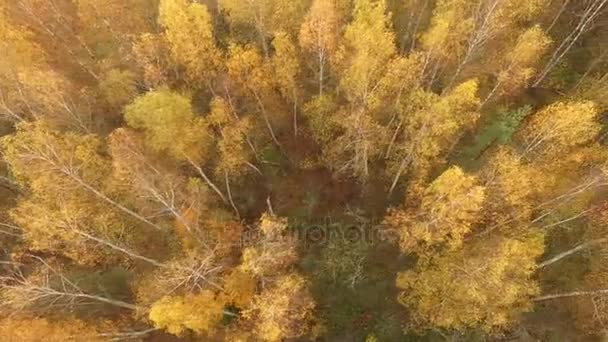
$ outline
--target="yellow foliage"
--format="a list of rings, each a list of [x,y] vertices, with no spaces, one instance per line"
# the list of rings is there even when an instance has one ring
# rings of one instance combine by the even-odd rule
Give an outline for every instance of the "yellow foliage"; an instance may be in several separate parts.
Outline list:
[[[33,190],[43,192],[53,189],[58,190],[74,181],[68,177],[69,171],[78,171],[81,176],[92,184],[97,185],[101,184],[109,171],[109,165],[100,154],[101,142],[95,135],[84,135],[70,132],[64,133],[52,129],[45,122],[37,121],[31,123],[25,123],[18,125],[16,133],[3,138],[2,143],[5,159],[10,165],[13,173],[20,184]]]
[[[473,19],[469,14],[476,2],[469,0],[439,0],[436,5],[434,10],[429,29],[422,35],[421,40],[422,48],[436,59],[441,60],[453,61],[455,57],[460,56],[464,53],[465,45],[470,36],[475,24]]]
[[[143,77],[147,85],[152,88],[163,85],[168,81],[170,52],[168,50],[166,37],[162,35],[147,33],[140,35],[133,45],[133,52],[139,66],[143,71]]]
[[[256,292],[256,282],[254,278],[251,274],[235,269],[224,278],[225,302],[230,303],[240,308],[245,308],[250,305]]]
[[[208,117],[209,121],[214,125],[223,126],[229,123],[234,120],[235,114],[229,102],[223,98],[219,97],[214,97],[211,101],[210,105],[211,109],[210,113]]]
[[[188,294],[184,296],[177,296],[165,297],[159,301],[153,304],[149,312],[149,318],[157,328],[165,329],[168,332],[175,335],[181,335],[188,329],[193,331],[198,334],[209,334],[213,332],[223,316],[224,303],[217,299],[215,293],[205,290],[197,294]]]
[[[40,341],[55,342],[63,342],[77,338],[92,342],[110,341],[110,339],[105,337],[99,336],[103,333],[112,333],[106,330],[98,331],[95,327],[91,326],[80,320],[68,318],[58,322],[54,322],[43,318],[6,318],[0,321],[0,335],[11,342],[36,342]]]
[[[13,25],[6,15],[4,8],[0,8],[0,50],[3,51],[0,61],[0,114],[10,120],[15,121],[29,120],[39,118],[44,118],[50,123],[61,126],[78,125],[78,120],[82,120],[84,116],[79,113],[70,113],[66,111],[66,104],[72,104],[73,98],[69,98],[72,85],[65,77],[51,68],[47,61],[47,56],[42,47],[33,41],[34,35],[27,29]]]
[[[257,92],[262,93],[270,88],[271,84],[271,80],[267,76],[272,74],[267,65],[263,61],[262,57],[258,51],[254,48],[249,46],[244,47],[234,44],[230,46],[230,55],[226,65],[228,69],[228,73],[231,77],[239,82],[241,86],[250,91],[254,90]]]
[[[97,57],[114,67],[120,65],[120,60],[124,55],[125,51],[130,51],[133,42],[140,34],[151,32],[154,28],[149,17],[153,16],[156,9],[149,0],[76,0],[78,21],[84,41],[91,47]]]
[[[339,17],[335,7],[335,0],[313,0],[312,4],[301,27],[299,37],[300,46],[307,50],[311,51],[317,55],[320,63],[324,63],[327,58],[334,52],[337,47],[337,42],[339,33]]]
[[[596,142],[581,146],[568,149],[566,153],[562,153],[566,151],[557,151],[540,156],[536,156],[530,165],[533,177],[534,188],[538,195],[539,200],[548,201],[554,198],[570,192],[598,175],[598,171],[606,167],[608,159],[608,149],[604,146]],[[570,211],[571,215],[580,211],[585,210],[593,199],[597,197],[597,193],[591,188],[579,193],[569,200],[568,206],[563,206],[563,210]],[[560,153],[558,157],[554,153]]]
[[[540,187],[539,183],[535,181],[534,176],[530,167],[522,163],[521,158],[511,149],[505,147],[499,149],[485,165],[482,174],[486,184],[486,194],[488,198],[485,203],[484,214],[489,225],[493,225],[500,224],[512,218],[517,218],[515,225],[524,224],[529,220],[532,214],[534,200],[533,196]]]
[[[396,285],[403,290],[399,298],[400,303],[409,309],[412,315],[412,326],[417,329],[436,328],[462,330],[477,328],[490,332],[507,328],[517,320],[522,313],[531,310],[531,299],[541,291],[533,278],[536,268],[536,259],[543,254],[543,240],[541,236],[531,236],[522,240],[498,238],[480,241],[459,250],[452,251],[425,261],[420,261],[416,268],[399,274]]]
[[[124,71],[116,69],[113,69],[104,75],[104,78],[100,81],[99,88],[104,100],[113,108],[121,108],[125,105],[133,100],[137,93],[136,84],[136,75],[129,71]]]
[[[549,47],[551,43],[551,39],[546,34],[537,24],[523,33],[519,37],[514,47],[507,54],[503,63],[503,68],[498,76],[498,81],[502,92],[510,93],[520,89],[527,85],[528,81],[535,75],[535,67]]]
[[[431,168],[444,164],[446,155],[450,152],[454,145],[466,131],[473,128],[479,117],[478,109],[480,103],[477,96],[478,84],[476,80],[469,80],[459,85],[443,96],[438,96],[433,93],[420,90],[415,91],[403,100],[403,108],[401,114],[405,123],[403,128],[407,138],[398,149],[397,157],[402,158],[404,154],[411,156],[411,166],[415,178],[423,182]]]
[[[601,126],[597,119],[598,115],[597,108],[593,102],[585,101],[579,102],[560,102],[554,103],[534,114],[528,125],[523,129],[523,138],[526,144],[526,151],[534,151],[541,154],[548,155],[564,154],[573,147],[593,141],[600,131]]]
[[[303,113],[308,121],[308,125],[311,130],[313,139],[320,145],[323,146],[327,145],[331,140],[337,127],[338,123],[331,118],[337,109],[337,107],[334,99],[326,94],[314,97],[303,106]]]
[[[431,246],[445,244],[451,249],[459,247],[462,243],[465,235],[471,231],[472,225],[476,223],[479,218],[485,196],[485,191],[484,187],[477,185],[477,180],[475,176],[467,176],[459,167],[452,167],[439,176],[424,192],[420,206],[415,210],[392,210],[383,222],[390,228],[396,229],[400,237],[400,245],[403,251],[425,253]]]
[[[260,277],[273,277],[281,274],[290,267],[297,261],[296,241],[290,236],[284,234],[288,227],[287,219],[264,213],[259,221],[258,228],[262,235],[254,246],[245,248],[242,254],[241,270]]]
[[[542,13],[549,1],[547,0],[507,0],[500,6],[499,13],[496,21],[505,26],[511,23],[525,23],[534,19]]]
[[[190,81],[204,84],[209,82],[219,67],[221,56],[215,45],[212,20],[206,6],[195,2],[191,3],[186,0],[161,0],[159,7],[159,21],[165,28],[165,34],[170,45],[171,56],[176,63],[185,67],[187,76]]]
[[[76,0],[78,7],[78,16],[83,27],[87,30],[91,30],[90,34],[99,35],[109,31],[116,35],[131,36],[137,35],[152,29],[152,26],[147,17],[153,14],[155,8],[151,6],[149,0]],[[108,29],[111,23],[111,30]]]
[[[271,32],[284,31],[295,37],[296,33],[299,28],[307,6],[308,0],[299,1],[283,0],[220,0],[219,3],[220,8],[228,13],[228,18],[233,25],[241,25],[246,24],[254,26],[258,30],[258,34],[262,36],[268,36]]]
[[[279,238],[286,230],[288,226],[288,222],[287,218],[277,217],[273,215],[267,214],[269,213],[264,213],[260,219],[259,228],[264,234],[266,236],[270,238]]]
[[[385,74],[378,84],[376,94],[370,100],[370,107],[375,108],[382,106],[389,106],[394,105],[396,110],[401,110],[401,101],[411,101],[408,97],[411,93],[417,91],[420,85],[420,75],[422,71],[423,59],[420,54],[413,54],[407,57],[396,57],[390,61]]]
[[[333,58],[337,49],[339,34],[340,36],[340,16],[335,5],[337,5],[334,0],[314,0],[300,29],[299,40],[300,46],[306,51],[311,52],[314,57],[318,69],[316,77],[319,84],[319,96],[323,96],[323,86],[327,76],[326,67],[327,62]]]
[[[71,113],[66,109],[72,99],[68,96],[71,86],[70,82],[61,75],[51,70],[31,68],[20,72],[13,81],[17,87],[7,91],[7,95],[16,100],[11,110],[29,114],[22,117],[36,119],[45,119],[48,123],[58,127],[77,126],[80,118],[79,113]]]
[[[288,34],[281,32],[276,32],[273,41],[273,46],[275,50],[275,54],[272,59],[275,81],[282,95],[293,102],[297,102],[299,88],[298,79],[300,68],[296,47],[291,40]]]
[[[395,37],[390,20],[390,15],[386,15],[386,2],[382,0],[355,0],[354,5],[353,20],[345,29],[343,43],[335,62],[340,75],[339,86],[348,103],[331,118],[339,134],[323,151],[324,158],[335,174],[350,176],[364,182],[369,175],[369,165],[381,155],[388,136],[386,128],[379,123],[373,112],[379,105],[379,98],[391,92],[386,89],[393,86],[385,83],[392,78],[390,74],[386,77],[388,67],[400,68],[400,62],[391,63],[396,54]],[[325,139],[320,130],[315,133],[319,138]]]
[[[582,291],[602,288],[607,280],[603,242],[607,220],[608,151],[603,113],[608,107],[608,85],[604,49],[599,42],[606,25],[589,1],[503,0],[0,0],[0,101],[2,162],[0,184],[0,244],[0,313],[22,310],[25,315],[0,318],[0,336],[17,341],[96,340],[100,326],[85,324],[62,311],[74,309],[85,315],[90,299],[133,309],[137,319],[146,318],[157,329],[191,340],[264,341],[312,340],[337,335],[334,307],[324,308],[317,320],[309,281],[295,271],[304,265],[316,278],[348,278],[354,290],[357,279],[379,276],[363,262],[386,256],[382,245],[360,246],[353,241],[304,250],[292,233],[292,216],[278,217],[272,211],[259,215],[265,197],[271,194],[278,213],[296,214],[306,208],[312,218],[328,215],[359,224],[394,200],[378,198],[391,185],[389,197],[399,184],[407,195],[401,206],[388,210],[382,223],[398,237],[400,251],[416,261],[398,275],[399,301],[408,311],[407,324],[418,330],[494,333],[511,331],[522,314],[532,309],[542,288],[558,294],[562,283]],[[527,89],[542,62],[547,64],[540,81],[570,85],[570,94],[526,117],[529,111],[486,106],[493,95],[504,96],[507,108],[547,94],[552,90]],[[597,330],[608,317],[608,301],[584,291],[585,298],[569,298],[567,308],[581,329]],[[545,279],[545,267],[537,267],[544,248],[543,233],[553,247],[547,255],[575,258],[581,280]],[[352,336],[369,341],[400,339],[367,324],[371,317],[384,326],[394,323],[368,314],[384,310],[372,307],[354,320]],[[126,294],[91,282],[113,265],[125,266],[134,303],[121,302]],[[553,41],[542,27],[565,39],[550,61],[543,60]],[[128,312],[108,312],[117,322],[123,317],[139,329]],[[315,296],[327,295],[322,283],[315,281]],[[65,272],[66,278],[50,276],[50,266]],[[46,319],[40,316],[51,308],[60,310]],[[488,88],[486,100],[480,101],[477,93]],[[51,291],[55,288],[71,292],[70,296]],[[44,272],[32,266],[37,257]]]
[[[299,337],[308,332],[311,326],[312,316],[315,305],[314,301],[307,287],[307,281],[300,275],[294,273],[283,276],[277,280],[275,285],[264,290],[260,295],[256,296],[252,309],[246,313],[246,316],[254,321],[257,334],[263,341],[281,341],[287,338],[294,338]]]
[[[537,24],[521,34],[518,38],[516,45],[507,55],[507,60],[516,65],[530,65],[536,62],[540,59],[551,43],[551,39]]]
[[[272,277],[280,274],[291,267],[297,260],[298,256],[293,241],[286,240],[277,242],[265,241],[258,246],[245,248],[242,253],[242,261],[240,267],[242,271],[247,272],[259,277]]]
[[[245,165],[253,156],[247,141],[247,137],[253,127],[249,117],[239,118],[228,101],[219,97],[214,97],[211,102],[211,111],[208,117],[210,122],[218,127],[221,132],[221,138],[218,143],[220,155],[219,162],[216,171],[220,177],[224,177],[225,171],[228,175],[238,177],[243,175],[251,169]]]
[[[222,128],[222,138],[218,144],[220,155],[219,165],[217,170],[219,174],[226,172],[230,175],[239,177],[251,170],[250,167],[245,165],[252,157],[252,153],[246,141],[246,134],[251,130],[252,126],[251,122],[248,117],[240,120]]]
[[[323,156],[326,161],[335,174],[353,177],[363,182],[369,175],[369,167],[372,161],[376,160],[382,155],[388,136],[386,128],[378,123],[369,113],[364,112],[364,108],[358,108],[351,112],[347,112],[343,110],[335,114],[332,119],[337,127],[342,130],[342,134],[333,140],[323,152]]]
[[[270,21],[267,27],[274,32],[283,31],[289,34],[292,38],[296,37],[303,20],[305,13],[309,6],[310,0],[293,1],[291,0],[264,0],[269,3],[270,17],[269,15]]]
[[[378,342],[378,338],[374,335],[376,334],[369,334],[366,338],[365,342]]]
[[[187,97],[165,90],[158,90],[139,97],[132,103],[125,108],[125,119],[130,126],[144,131],[146,144],[156,152],[165,152],[177,160],[191,159],[195,161],[199,161],[207,156],[207,151],[211,136],[206,124],[203,119],[195,116],[190,101]]]
[[[386,5],[385,0],[355,0],[354,20],[346,27],[344,35],[344,50],[345,58],[342,64],[344,69],[340,81],[340,86],[348,100],[353,103],[364,104],[369,93],[383,75],[389,62],[396,54],[395,37],[391,28],[390,17],[386,15]]]
[[[32,40],[33,36],[32,32],[21,27],[17,27],[10,22],[6,8],[0,5],[0,46],[3,53],[2,59],[0,59],[0,73],[10,72],[9,68],[14,68],[11,72],[18,72],[22,68],[27,68],[38,65],[46,64],[45,56],[41,47]]]
[[[3,139],[4,156],[17,180],[29,192],[12,212],[13,220],[23,228],[26,237],[34,249],[64,253],[83,263],[91,263],[97,261],[103,257],[99,246],[75,233],[74,230],[102,232],[106,238],[124,234],[127,222],[105,202],[83,187],[81,182],[85,182],[89,186],[102,189],[110,173],[110,164],[101,154],[101,141],[92,135],[83,135],[53,131],[41,121],[19,125],[16,133]]]

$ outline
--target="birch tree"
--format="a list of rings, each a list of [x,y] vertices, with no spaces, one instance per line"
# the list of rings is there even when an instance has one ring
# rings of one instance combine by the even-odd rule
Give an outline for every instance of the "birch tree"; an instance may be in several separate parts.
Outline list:
[[[38,122],[30,124],[25,124],[19,127],[17,133],[4,139],[3,144],[5,157],[19,183],[32,190],[34,203],[39,202],[41,198],[46,198],[50,205],[62,204],[62,198],[55,195],[64,193],[70,196],[72,200],[84,195],[95,203],[108,206],[134,220],[151,228],[163,230],[162,226],[129,206],[114,198],[105,190],[105,179],[110,171],[108,160],[102,157],[99,151],[99,140],[94,136],[88,136],[71,133],[63,134],[49,129],[44,123]],[[75,209],[79,210],[82,201],[74,201]],[[103,219],[103,216],[96,216],[92,217]]]
[[[306,280],[301,276],[297,274],[289,274],[278,279],[274,285],[255,297],[253,307],[245,314],[255,322],[255,331],[260,338],[265,341],[280,341],[286,338],[295,338],[304,335],[309,332],[312,320],[313,311],[316,306],[308,289]]]
[[[400,238],[400,247],[405,252],[415,252],[421,254],[432,252],[436,246],[445,247],[449,249],[458,248],[479,218],[485,197],[485,188],[479,185],[475,176],[469,176],[456,166],[447,170],[432,183],[424,193],[419,207],[411,209],[392,209],[383,221],[387,228],[396,230]]]
[[[226,202],[225,196],[206,174],[203,169],[203,164],[209,160],[209,150],[212,139],[207,123],[200,117],[195,116],[189,99],[185,97],[167,90],[158,90],[139,97],[131,104],[125,108],[125,119],[130,126],[143,132],[146,145],[150,147],[152,151],[159,153],[165,153],[176,161],[183,161],[188,163],[197,170],[202,179],[218,194],[222,201]]]
[[[494,86],[482,103],[482,106],[492,99],[496,94],[504,93],[505,94],[512,94],[525,87],[532,78],[535,72],[535,67],[538,63],[550,45],[551,41],[549,37],[541,30],[539,26],[534,26],[520,35],[514,47],[505,57],[500,70],[497,75],[497,79]]]
[[[53,62],[62,61],[63,66],[68,68],[70,72],[78,74],[82,77],[88,77],[98,81],[99,76],[96,67],[99,57],[90,44],[86,41],[85,37],[77,25],[78,19],[75,12],[71,11],[68,3],[56,0],[49,1],[27,0],[19,0],[11,4],[13,9],[25,19],[24,25],[35,32],[35,40],[44,47],[48,57]]]
[[[156,327],[165,329],[168,332],[175,335],[182,335],[188,329],[193,331],[198,334],[207,334],[212,333],[223,317],[223,303],[217,299],[213,292],[209,291],[204,291],[195,295],[187,295],[182,297],[176,296],[168,296],[154,304],[150,310],[149,317]]]
[[[9,336],[16,341],[26,341],[45,340],[53,342],[65,341],[75,336],[85,336],[93,342],[102,342],[104,339],[102,331],[108,332],[108,331],[100,329],[81,320],[73,318],[69,318],[58,323],[44,318],[27,317],[21,318],[7,318],[3,320],[0,325],[0,335]]]
[[[177,64],[184,66],[186,74],[192,85],[205,84],[211,88],[213,79],[220,66],[220,53],[215,45],[212,19],[205,5],[197,3],[189,3],[185,0],[161,0],[159,6],[159,20],[164,27],[172,58]]]
[[[399,302],[414,312],[412,319],[412,328],[423,329],[429,327],[460,330],[475,328],[488,332],[499,331],[514,325],[523,313],[532,310],[532,300],[541,290],[534,279],[535,259],[541,255],[543,250],[542,238],[538,236],[531,236],[523,239],[506,239],[496,238],[438,256],[428,261],[419,262],[414,269],[403,272],[398,275],[397,286],[404,291],[399,295]]]
[[[3,83],[0,87],[0,108],[2,117],[14,122],[22,122],[44,117],[47,121],[56,125],[78,129],[84,131],[89,131],[90,127],[86,109],[80,104],[81,98],[75,95],[74,84],[51,67],[48,55],[41,45],[34,40],[35,33],[12,23],[6,15],[6,8],[0,6],[0,44],[6,53],[0,61],[0,79]]]
[[[120,66],[125,55],[130,55],[133,44],[139,35],[154,31],[154,21],[150,19],[155,15],[158,1],[149,2],[144,0],[104,0],[100,1],[88,0],[78,0],[74,2],[78,28],[83,40],[99,58],[97,68],[101,71]]]
[[[589,31],[593,26],[597,18],[602,15],[606,8],[607,0],[594,0],[586,2],[583,9],[583,13],[579,15],[575,25],[562,40],[553,52],[545,66],[536,78],[532,85],[538,87],[549,74],[560,62],[564,57],[572,48],[582,35]],[[558,15],[562,13],[561,10]]]
[[[426,56],[424,67],[424,75],[429,75],[431,83],[434,80],[440,67],[446,65],[454,64],[456,56],[465,55],[467,37],[473,32],[475,25],[474,19],[470,15],[474,5],[473,1],[465,0],[440,0],[436,5],[431,18],[430,26],[422,35],[420,39],[420,48],[425,52]]]
[[[278,146],[280,146],[277,136],[272,123],[270,113],[265,102],[267,96],[272,90],[272,81],[266,76],[272,74],[269,65],[264,62],[262,57],[255,48],[238,46],[233,44],[230,48],[230,56],[226,64],[228,70],[228,74],[241,89],[243,94],[252,100],[257,111],[262,117],[264,123],[269,132],[273,142]]]
[[[275,81],[281,95],[289,101],[293,106],[293,125],[294,135],[297,136],[298,126],[298,122],[297,118],[298,112],[298,107],[301,90],[299,84],[300,69],[299,52],[294,44],[287,34],[283,32],[279,32],[275,34],[273,42],[275,53],[272,59]]]
[[[530,166],[524,163],[513,149],[501,146],[490,158],[481,171],[481,176],[485,182],[487,198],[484,204],[484,221],[491,225],[499,225],[512,218],[517,218],[506,229],[527,227],[532,217],[532,213],[536,202],[535,195],[539,185],[534,183],[535,176]],[[514,229],[514,234],[518,233],[520,229]]]
[[[506,39],[507,36],[514,33],[519,34],[523,26],[537,17],[543,10],[547,4],[546,0],[488,0],[484,1],[479,1],[475,8],[471,14],[474,26],[467,40],[465,53],[459,62],[457,68],[446,87],[449,88],[458,78],[466,65],[490,43],[495,40]],[[544,48],[544,42],[540,41],[540,49]]]
[[[255,29],[265,58],[270,58],[270,47],[269,40],[273,32],[284,31],[295,37],[303,19],[308,1],[268,0],[248,0],[244,1],[232,0],[221,0],[219,3],[220,8],[228,13],[229,19],[233,25],[237,25],[241,24],[250,25]]]
[[[541,110],[534,115],[528,125],[524,129],[522,133],[522,137],[525,143],[525,152],[529,153],[533,152],[548,155],[546,154],[556,155],[564,152],[576,146],[584,144],[593,141],[599,132],[600,127],[597,121],[597,110],[595,105],[591,102],[557,102]]]
[[[355,2],[354,17],[353,22],[346,27],[344,35],[344,44],[341,53],[344,58],[341,63],[342,75],[340,82],[340,88],[349,104],[342,111],[338,121],[341,125],[343,132],[327,153],[331,165],[336,173],[342,173],[363,181],[369,176],[369,163],[381,154],[382,147],[386,134],[384,128],[378,124],[372,114],[376,92],[387,70],[387,66],[396,53],[394,37],[386,11],[385,1],[361,0]]]
[[[479,100],[477,96],[478,84],[476,80],[470,80],[460,85],[447,94],[440,97],[434,94],[423,91],[418,91],[414,93],[412,105],[413,112],[404,111],[405,118],[404,131],[407,141],[402,143],[405,149],[401,148],[401,152],[395,154],[399,159],[390,189],[389,194],[393,192],[400,178],[406,170],[411,169],[415,180],[419,180],[423,182],[432,168],[442,164],[444,159],[467,129],[471,129],[478,117]]]
[[[339,19],[335,4],[332,0],[314,0],[306,16],[301,28],[299,36],[300,47],[315,54],[318,70],[317,74],[318,80],[319,96],[323,95],[323,87],[326,76],[327,65],[330,58],[337,48],[339,35]]]

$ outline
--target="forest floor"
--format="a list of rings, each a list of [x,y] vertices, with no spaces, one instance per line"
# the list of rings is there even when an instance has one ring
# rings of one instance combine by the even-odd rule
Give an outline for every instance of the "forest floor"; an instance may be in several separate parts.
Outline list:
[[[320,329],[325,332],[326,341],[362,341],[373,332],[380,341],[404,341],[405,312],[395,299],[398,295],[395,279],[398,271],[405,269],[413,262],[402,255],[395,244],[383,240],[376,224],[384,213],[387,201],[384,185],[369,185],[364,188],[354,181],[337,180],[327,168],[313,167],[305,169],[288,167],[290,163],[300,163],[308,157],[316,153],[313,143],[303,144],[301,139],[294,141],[288,137],[282,137],[283,147],[287,152],[282,153],[275,148],[263,152],[263,167],[265,192],[270,198],[274,212],[281,216],[288,217],[293,234],[297,235],[300,241],[302,260],[298,266],[311,281],[313,294],[316,298]],[[259,212],[266,210],[265,198],[259,197],[260,191],[246,189],[250,196],[259,195],[256,199],[249,198],[249,203],[258,202],[250,217],[259,217]]]

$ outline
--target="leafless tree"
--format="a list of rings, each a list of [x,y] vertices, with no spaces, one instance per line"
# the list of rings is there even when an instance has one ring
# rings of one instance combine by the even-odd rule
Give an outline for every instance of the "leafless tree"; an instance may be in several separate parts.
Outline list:
[[[130,310],[139,310],[136,305],[101,295],[85,291],[76,283],[54,268],[39,256],[27,255],[38,263],[39,269],[32,274],[26,276],[21,265],[13,263],[12,272],[5,276],[0,276],[0,289],[4,295],[2,305],[12,309],[23,310],[30,310],[48,312],[60,308],[72,310],[78,307],[90,305],[92,303],[99,303]]]

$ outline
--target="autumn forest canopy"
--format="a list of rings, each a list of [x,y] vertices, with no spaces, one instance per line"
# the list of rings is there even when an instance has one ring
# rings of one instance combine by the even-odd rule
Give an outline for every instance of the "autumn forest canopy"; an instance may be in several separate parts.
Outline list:
[[[0,0],[0,341],[367,341],[598,341],[608,335],[608,0]]]

